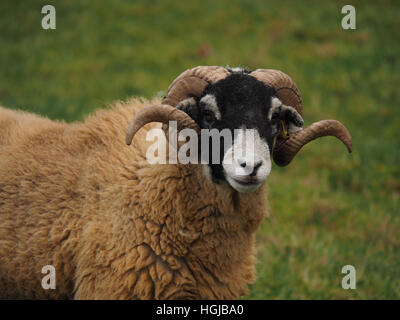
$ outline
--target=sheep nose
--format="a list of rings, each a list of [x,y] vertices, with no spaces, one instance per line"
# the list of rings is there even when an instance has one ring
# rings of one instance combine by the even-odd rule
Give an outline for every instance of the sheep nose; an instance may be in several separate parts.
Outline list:
[[[256,175],[258,170],[262,165],[263,161],[261,160],[258,161],[254,163],[250,163],[243,160],[241,160],[240,162],[239,160],[239,165],[244,168],[246,168],[246,171],[249,172],[249,176],[254,176]]]

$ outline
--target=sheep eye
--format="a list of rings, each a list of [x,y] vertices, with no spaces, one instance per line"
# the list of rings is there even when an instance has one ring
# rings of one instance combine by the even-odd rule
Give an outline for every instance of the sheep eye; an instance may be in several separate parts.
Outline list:
[[[214,118],[214,114],[211,111],[205,110],[203,116],[204,114],[204,120],[209,123],[212,123],[213,122],[215,117]]]

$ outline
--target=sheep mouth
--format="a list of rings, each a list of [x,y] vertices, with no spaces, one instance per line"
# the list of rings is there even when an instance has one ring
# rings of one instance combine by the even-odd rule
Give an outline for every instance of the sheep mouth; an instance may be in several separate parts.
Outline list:
[[[249,193],[259,188],[262,184],[264,180],[254,177],[249,177],[251,176],[246,177],[242,177],[238,178],[239,177],[232,178],[234,177],[227,176],[227,180],[231,187],[237,191],[243,193]]]
[[[237,183],[241,185],[248,186],[252,186],[257,185],[261,182],[256,178],[248,177],[249,178],[236,179],[238,178],[233,178],[233,180]]]

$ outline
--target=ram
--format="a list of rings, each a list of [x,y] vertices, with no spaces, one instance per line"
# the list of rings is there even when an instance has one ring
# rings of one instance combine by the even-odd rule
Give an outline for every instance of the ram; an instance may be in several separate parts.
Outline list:
[[[83,122],[69,124],[49,120],[32,114],[0,108],[0,298],[143,299],[232,299],[247,294],[249,284],[254,280],[255,248],[255,232],[267,213],[267,205],[265,181],[271,171],[271,157],[279,165],[287,165],[304,144],[318,137],[332,135],[342,140],[351,152],[351,138],[346,128],[336,120],[323,120],[302,130],[301,96],[294,82],[281,71],[260,69],[252,72],[244,69],[216,67],[195,67],[186,71],[174,80],[162,102],[136,99],[118,103],[111,109],[98,111]],[[162,127],[166,133],[171,120],[176,121],[178,129],[189,128],[198,133],[202,129],[227,129],[235,134],[231,144],[223,147],[218,163],[150,164],[145,155],[151,143],[146,137],[149,130]],[[42,266],[53,265],[56,271],[56,289],[44,290],[41,285]],[[253,152],[239,138],[253,131]],[[168,145],[168,133],[162,142]],[[211,148],[210,158],[216,148]]]

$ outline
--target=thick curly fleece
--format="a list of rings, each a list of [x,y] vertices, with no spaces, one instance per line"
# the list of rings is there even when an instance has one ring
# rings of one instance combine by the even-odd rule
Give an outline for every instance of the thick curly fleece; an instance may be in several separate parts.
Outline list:
[[[136,112],[144,106],[160,102],[133,99],[125,103],[117,103],[112,109],[99,111],[82,123],[56,122],[27,113],[0,108],[0,298],[148,299],[228,299],[237,298],[248,293],[248,284],[254,280],[255,251],[254,242],[255,231],[266,214],[267,203],[265,186],[250,194],[239,194],[226,184],[215,185],[205,177],[201,165],[150,165],[145,158],[147,148],[152,142],[145,142],[147,130],[160,124],[149,124],[139,131],[130,147],[125,145],[125,130]],[[41,285],[42,269],[46,265],[54,265],[56,272],[56,290],[44,290]]]

